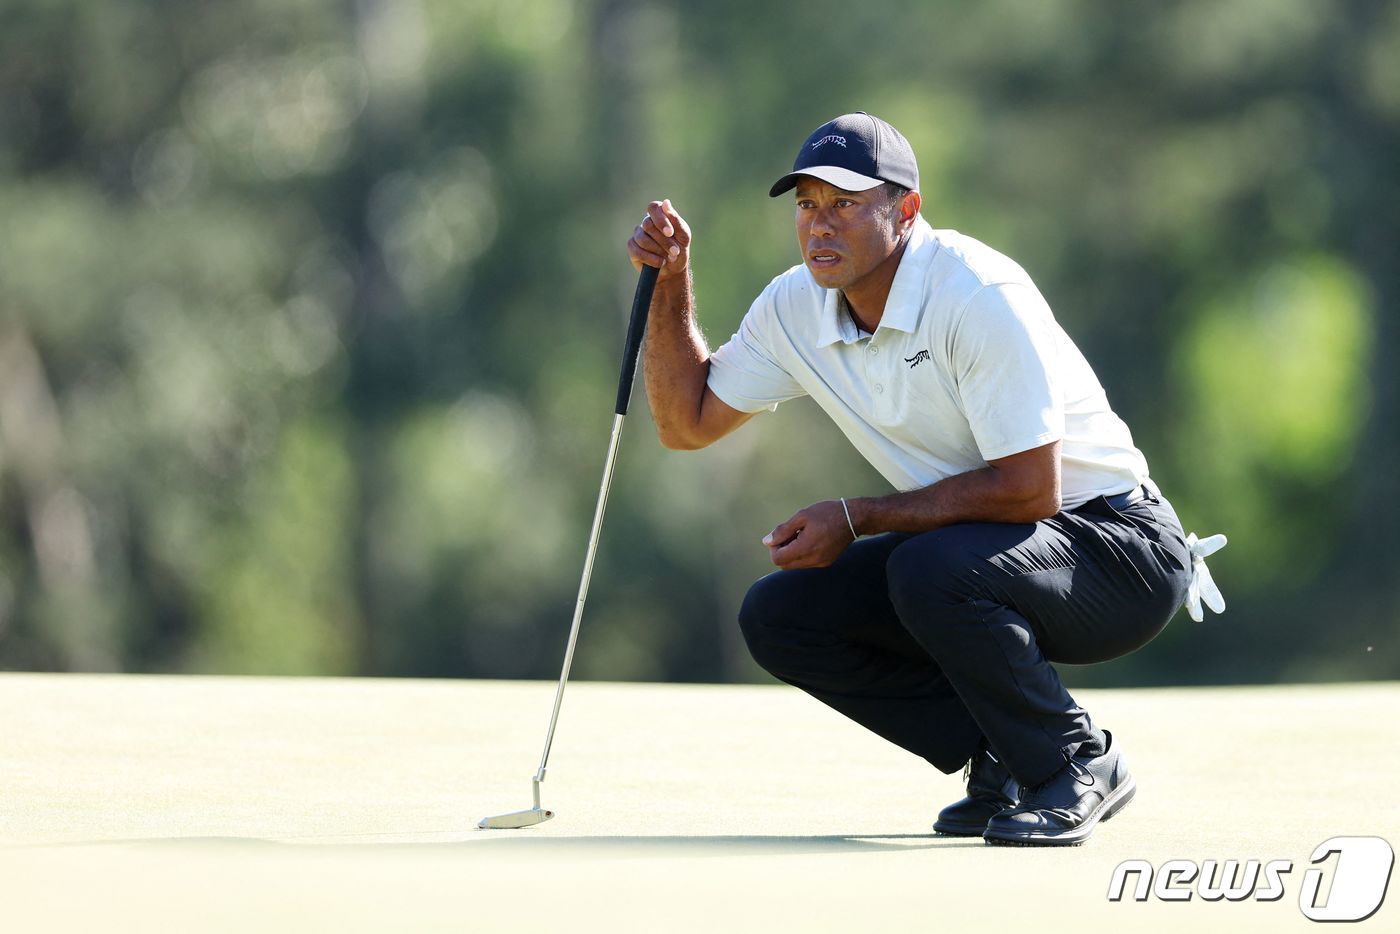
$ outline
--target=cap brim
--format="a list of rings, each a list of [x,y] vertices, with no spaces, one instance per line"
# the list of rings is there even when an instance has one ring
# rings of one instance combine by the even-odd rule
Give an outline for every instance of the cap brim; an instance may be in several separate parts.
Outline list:
[[[847,169],[835,166],[813,166],[792,172],[780,178],[770,189],[770,197],[776,197],[794,188],[800,176],[811,176],[827,182],[835,187],[848,191],[866,191],[884,184],[884,180],[863,175]]]

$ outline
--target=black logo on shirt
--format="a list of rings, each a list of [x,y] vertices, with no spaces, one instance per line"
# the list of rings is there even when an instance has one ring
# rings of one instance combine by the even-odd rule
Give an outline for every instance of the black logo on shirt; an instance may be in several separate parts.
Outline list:
[[[913,356],[908,358],[904,358],[906,362],[910,364],[911,369],[915,367],[920,363],[924,362],[930,359],[930,355],[928,350],[920,350]]]

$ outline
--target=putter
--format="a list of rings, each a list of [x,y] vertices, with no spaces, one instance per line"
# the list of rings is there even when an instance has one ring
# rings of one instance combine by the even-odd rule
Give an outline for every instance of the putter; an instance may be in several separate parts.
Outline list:
[[[540,786],[545,777],[547,763],[560,711],[563,695],[573,658],[591,575],[623,422],[629,403],[640,348],[646,325],[650,303],[659,272],[658,268],[644,265],[641,271],[632,306],[618,389],[614,420],[569,637],[539,767],[532,780],[534,806],[527,810],[483,818],[478,825],[478,829],[513,829],[531,826],[552,818],[555,813],[542,808]]]

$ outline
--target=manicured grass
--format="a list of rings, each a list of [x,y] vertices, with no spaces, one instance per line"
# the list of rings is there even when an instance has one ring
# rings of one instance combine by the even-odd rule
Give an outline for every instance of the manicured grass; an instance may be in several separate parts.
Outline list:
[[[937,808],[961,795],[961,784],[789,688],[578,683],[568,687],[543,798],[558,817],[527,831],[477,831],[481,816],[526,808],[554,690],[543,683],[98,676],[6,674],[0,685],[0,930],[405,931],[756,930],[1004,930],[1013,924],[1080,933],[1104,922],[1132,930],[1316,930],[1298,911],[1297,898],[1313,847],[1334,835],[1379,835],[1400,846],[1400,811],[1392,785],[1400,770],[1400,684],[1078,692],[1078,698],[1118,739],[1140,784],[1137,799],[1083,847],[1057,850],[1004,849],[929,834]],[[1125,859],[1293,859],[1284,897],[1276,902],[1109,903],[1105,897],[1114,866]],[[1360,930],[1386,930],[1400,918],[1394,895]]]

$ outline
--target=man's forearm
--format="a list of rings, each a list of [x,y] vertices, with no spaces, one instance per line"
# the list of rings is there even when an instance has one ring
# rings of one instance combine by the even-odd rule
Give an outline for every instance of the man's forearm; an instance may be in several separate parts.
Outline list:
[[[654,293],[644,352],[644,379],[649,402],[661,441],[669,447],[684,446],[700,418],[709,366],[709,350],[695,320],[693,296],[689,268],[682,273],[669,276],[659,282]]]
[[[861,535],[895,532],[919,533],[962,522],[996,522],[1019,523],[1035,522],[1055,514],[1060,507],[1058,483],[1051,487],[1043,483],[1027,483],[1006,470],[990,466],[943,479],[925,488],[877,497],[860,497],[847,500],[855,530]]]

